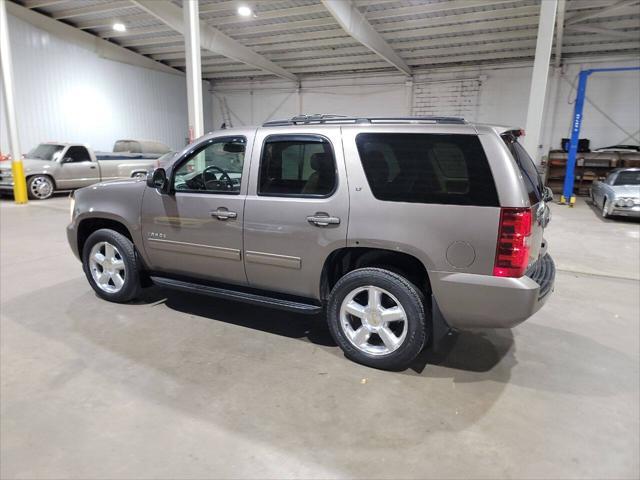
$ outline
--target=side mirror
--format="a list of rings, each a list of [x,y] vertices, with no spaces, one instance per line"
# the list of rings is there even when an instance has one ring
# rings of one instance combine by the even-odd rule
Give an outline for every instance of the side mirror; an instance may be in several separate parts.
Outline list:
[[[65,163],[69,163],[73,162],[73,158],[69,157],[65,157],[63,158],[61,163],[63,164]]]
[[[166,193],[168,185],[168,180],[166,174],[165,168],[157,168],[150,172],[147,176],[147,181],[146,179],[147,186],[160,190],[161,193]]]
[[[544,187],[543,198],[544,201],[547,202],[552,202],[553,200],[553,194],[554,196],[552,189],[549,187]]]

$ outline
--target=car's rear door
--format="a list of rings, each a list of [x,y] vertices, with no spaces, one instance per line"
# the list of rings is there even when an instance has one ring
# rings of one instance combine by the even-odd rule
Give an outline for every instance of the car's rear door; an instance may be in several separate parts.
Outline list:
[[[248,194],[245,207],[244,230],[245,266],[249,284],[254,287],[318,299],[320,277],[325,260],[331,252],[346,245],[349,205],[349,196],[339,127],[296,127],[295,134],[279,128],[264,128],[259,130],[254,147]]]

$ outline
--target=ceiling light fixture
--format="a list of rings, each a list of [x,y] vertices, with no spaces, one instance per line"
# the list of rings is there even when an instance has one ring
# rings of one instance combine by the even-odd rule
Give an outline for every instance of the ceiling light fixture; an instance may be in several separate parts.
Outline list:
[[[253,13],[252,9],[249,7],[245,5],[241,5],[243,6],[239,6],[237,11],[240,16],[248,17],[252,15]]]
[[[118,32],[122,32],[126,31],[126,26],[122,23],[114,23],[112,27],[113,29],[114,30]]]

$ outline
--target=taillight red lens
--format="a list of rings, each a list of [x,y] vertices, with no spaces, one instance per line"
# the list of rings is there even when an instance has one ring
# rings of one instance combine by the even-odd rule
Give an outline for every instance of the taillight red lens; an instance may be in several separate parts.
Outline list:
[[[502,208],[501,213],[495,263],[493,271],[493,276],[506,277],[521,277],[525,272],[528,264],[529,254],[529,238],[531,234],[532,220],[532,213],[530,208]]]

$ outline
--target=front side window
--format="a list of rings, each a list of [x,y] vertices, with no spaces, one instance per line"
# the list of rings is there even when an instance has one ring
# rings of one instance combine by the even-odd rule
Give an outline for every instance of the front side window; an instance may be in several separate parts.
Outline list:
[[[380,200],[405,202],[487,206],[498,206],[497,193],[490,168],[483,149],[476,135],[425,134],[363,133],[358,135],[356,139],[357,147],[367,180],[374,196]]]
[[[258,189],[258,194],[262,195],[283,196],[299,196],[322,197],[329,196],[336,189],[336,169],[334,155],[329,141],[323,137],[314,135],[272,135],[265,140],[261,157],[260,178]]]
[[[201,147],[178,166],[175,172],[173,185],[176,192],[190,192],[239,194],[240,190],[246,145],[246,139],[242,137],[226,137],[211,140]]]

